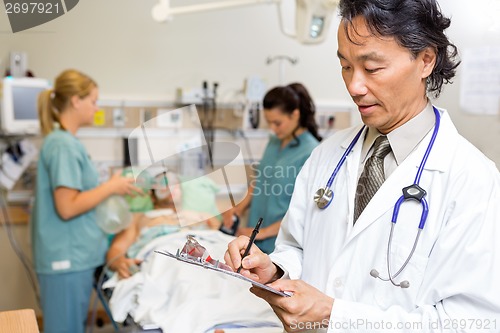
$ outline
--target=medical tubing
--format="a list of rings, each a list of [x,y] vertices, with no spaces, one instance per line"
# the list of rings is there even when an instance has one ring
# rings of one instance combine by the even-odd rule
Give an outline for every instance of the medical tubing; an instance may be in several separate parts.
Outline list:
[[[6,233],[12,248],[14,252],[18,258],[21,262],[27,274],[28,279],[32,288],[34,292],[37,304],[41,309],[40,294],[33,269],[33,264],[23,251],[18,242],[12,230],[12,224],[9,212],[7,208],[7,202],[4,191],[1,189],[0,194],[1,201],[0,205],[2,212]]]
[[[344,163],[347,156],[352,150],[353,147],[357,142],[361,134],[365,128],[367,126],[363,125],[362,127],[356,135],[354,139],[350,144],[339,161],[328,181],[325,188],[325,193],[329,190],[339,170]]]
[[[96,312],[97,307],[97,303],[99,299],[99,297],[95,297],[92,304],[91,305],[92,313],[91,311],[90,325],[88,325],[85,331],[87,333],[93,333],[93,327],[96,321],[96,317],[97,311]],[[98,292],[97,289],[96,292]]]
[[[427,160],[429,155],[431,151],[439,130],[440,124],[440,115],[438,110],[434,107],[433,108],[436,119],[433,133],[429,144],[419,167],[415,178],[414,184],[419,185],[420,179]]]
[[[252,163],[255,161],[252,153],[251,148],[248,137],[245,134],[243,130],[238,130],[237,133],[239,133],[243,139],[244,140],[248,155],[250,163]]]
[[[110,269],[111,264],[119,258],[126,255],[123,253],[119,254],[112,258],[104,265],[96,283],[96,292],[101,294],[104,277],[105,275]],[[92,318],[95,318],[95,316],[97,309],[97,302],[95,302],[92,311]],[[113,319],[111,319],[112,323],[113,326],[115,331],[118,331],[119,329],[116,323]],[[89,329],[88,333],[92,333],[93,331],[93,322]]]
[[[151,148],[148,137],[146,133],[146,129],[144,125],[145,124],[141,124],[141,130],[142,130],[146,145],[150,159],[152,165],[153,164],[155,163],[155,158],[154,160],[153,154],[151,150]]]
[[[418,242],[422,229],[419,229],[416,237],[411,251],[404,263],[401,267],[396,273],[395,275],[391,275],[391,266],[390,255],[392,243],[393,233],[395,224],[392,224],[388,243],[387,256],[387,263],[388,277],[391,282],[394,286],[400,286],[400,284],[396,284],[393,280],[395,278],[402,272],[407,265],[411,259],[417,246]]]

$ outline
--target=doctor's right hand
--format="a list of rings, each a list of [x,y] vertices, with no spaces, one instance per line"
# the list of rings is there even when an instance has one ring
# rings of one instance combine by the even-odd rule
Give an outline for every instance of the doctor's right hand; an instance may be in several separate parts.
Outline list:
[[[242,261],[242,257],[249,243],[249,237],[245,236],[240,236],[228,244],[228,249],[225,254],[224,259],[227,265],[229,265],[235,272],[242,266],[241,274],[255,281],[265,284],[273,281],[279,278],[278,274],[282,273],[270,259],[268,255],[264,253],[254,244],[252,246],[247,256]]]

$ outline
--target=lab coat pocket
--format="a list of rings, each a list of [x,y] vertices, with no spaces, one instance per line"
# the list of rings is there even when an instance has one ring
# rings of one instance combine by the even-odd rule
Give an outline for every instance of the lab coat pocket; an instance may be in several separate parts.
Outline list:
[[[409,284],[409,288],[402,288],[399,286],[395,286],[389,281],[383,281],[378,278],[374,293],[375,302],[383,311],[393,305],[398,305],[403,307],[408,310],[415,308],[416,300],[424,275],[428,260],[428,256],[423,253],[419,253],[418,243],[415,251],[405,267],[398,275],[396,275],[406,262],[413,246],[413,241],[403,245],[393,242],[391,249],[389,260],[394,283],[404,285],[406,280]],[[377,268],[382,279],[388,279],[388,270],[387,261],[385,261],[385,266]]]

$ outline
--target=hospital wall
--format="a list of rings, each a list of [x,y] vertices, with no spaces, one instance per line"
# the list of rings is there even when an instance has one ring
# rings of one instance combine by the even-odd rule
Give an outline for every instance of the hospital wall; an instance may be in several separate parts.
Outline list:
[[[188,91],[201,86],[203,80],[220,83],[218,103],[237,101],[245,78],[252,75],[260,75],[270,87],[280,83],[280,65],[277,61],[269,65],[265,62],[269,56],[286,55],[298,59],[297,64],[283,63],[283,82],[301,81],[309,88],[315,100],[322,105],[352,104],[341,79],[339,62],[336,57],[336,29],[338,18],[333,20],[326,42],[319,45],[302,45],[281,33],[275,6],[267,4],[176,16],[170,23],[160,24],[151,19],[151,9],[158,0],[84,0],[64,16],[33,29],[15,34],[10,33],[6,14],[0,13],[0,72],[7,67],[9,51],[23,51],[28,54],[29,68],[38,76],[53,79],[63,68],[74,67],[88,73],[98,81],[102,98],[118,100],[173,100],[178,88]],[[496,20],[500,12],[497,0],[462,1],[440,0],[444,12],[453,18],[448,34],[461,52],[471,48],[500,45],[500,28]],[[461,68],[452,86],[447,86],[436,104],[449,110],[460,131],[499,165],[500,148],[494,143],[500,140],[499,116],[480,116],[463,114],[459,107]],[[173,6],[200,3],[194,0],[172,1]],[[285,5],[285,21],[293,15]]]
[[[299,81],[305,84],[318,104],[326,108],[352,106],[340,75],[340,66],[336,56],[337,46],[336,35],[337,17],[333,22],[326,41],[318,45],[303,45],[281,34],[275,6],[263,5],[178,16],[167,24],[156,23],[151,17],[151,9],[158,0],[81,0],[73,10],[58,19],[28,31],[12,34],[5,14],[0,12],[0,74],[6,70],[9,51],[22,51],[28,53],[29,67],[37,76],[52,79],[65,68],[76,68],[88,73],[98,81],[102,100],[114,101],[173,102],[178,88],[188,91],[201,87],[202,81],[219,82],[218,103],[228,104],[240,100],[244,79],[257,74],[271,87],[278,84]],[[452,25],[448,33],[461,52],[469,49],[500,45],[500,26],[495,21],[500,14],[500,2],[496,0],[480,0],[473,2],[462,0],[440,0],[444,13],[452,16]],[[453,84],[446,86],[436,105],[448,109],[460,132],[500,166],[500,114],[486,116],[463,113],[459,104],[462,77],[460,68]],[[8,244],[5,228],[0,227],[1,270],[0,275],[0,310],[30,307],[39,310],[21,265]],[[116,137],[110,137],[102,133],[82,138],[94,160],[106,159],[110,156],[118,160],[123,157],[116,148],[122,142]],[[30,244],[27,225],[14,225],[14,231],[23,249],[29,253]],[[297,64],[284,63],[281,72],[279,63],[266,64],[267,57],[286,55],[298,59]],[[257,157],[262,152],[264,139],[261,135],[258,146]],[[174,6],[195,3],[185,0],[171,2]],[[360,121],[354,111],[352,123]],[[291,11],[285,7],[285,14],[291,15]]]

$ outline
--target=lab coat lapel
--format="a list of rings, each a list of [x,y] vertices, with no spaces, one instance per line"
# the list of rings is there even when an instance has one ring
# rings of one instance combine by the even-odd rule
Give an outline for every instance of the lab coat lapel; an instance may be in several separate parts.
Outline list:
[[[353,221],[354,204],[355,196],[357,185],[362,146],[363,146],[363,139],[366,134],[366,129],[354,147],[351,153],[346,159],[345,166],[347,183],[348,181],[347,187],[348,209],[350,217],[348,221],[349,225],[347,229],[348,233],[352,229]],[[341,145],[346,149],[350,142],[345,142]]]

